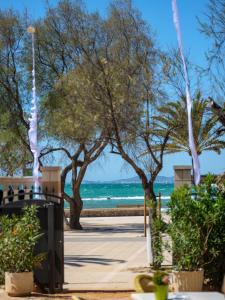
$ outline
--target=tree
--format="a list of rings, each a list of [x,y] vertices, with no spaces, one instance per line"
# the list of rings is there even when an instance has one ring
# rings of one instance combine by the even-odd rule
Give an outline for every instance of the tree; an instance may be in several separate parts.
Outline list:
[[[161,249],[158,248],[159,235],[154,225],[156,218],[156,196],[154,190],[154,183],[163,166],[163,157],[165,148],[169,138],[170,128],[167,128],[163,133],[160,129],[160,124],[154,122],[153,115],[157,114],[157,103],[164,95],[161,85],[162,85],[163,65],[162,61],[163,53],[156,48],[154,39],[150,29],[146,25],[136,10],[129,5],[111,6],[111,17],[114,21],[114,27],[110,32],[112,39],[112,49],[110,53],[110,67],[113,62],[118,68],[121,64],[124,80],[114,81],[114,85],[119,84],[121,88],[120,92],[120,96],[127,105],[127,114],[120,115],[115,108],[115,103],[118,96],[111,87],[112,81],[109,77],[110,72],[107,72],[108,64],[103,65],[106,70],[104,73],[105,87],[108,92],[109,114],[111,119],[114,134],[111,140],[113,153],[118,154],[132,167],[140,178],[144,190],[145,200],[148,204],[150,214],[149,223],[151,230],[151,240],[153,256],[153,266],[159,269],[161,262]],[[132,114],[129,110],[134,103],[138,104],[136,111]],[[117,47],[114,51],[114,42]],[[115,32],[119,33],[117,36]]]
[[[83,204],[80,193],[80,187],[88,166],[99,157],[106,146],[108,142],[107,135],[108,137],[107,126],[100,127],[98,122],[101,109],[92,97],[83,97],[82,90],[86,88],[79,76],[79,68],[59,80],[54,90],[49,93],[42,103],[44,112],[43,115],[44,123],[44,127],[47,133],[47,137],[52,139],[53,147],[43,152],[43,155],[57,151],[63,151],[66,155],[66,163],[61,175],[63,196],[70,206],[70,228],[82,229],[80,222],[80,216],[83,206]],[[72,197],[65,192],[65,184],[67,176],[70,171],[72,172]]]
[[[30,163],[31,157],[23,143],[18,139],[18,136],[13,128],[14,124],[12,120],[12,116],[8,112],[3,110],[3,106],[1,106],[0,129],[0,167],[1,173],[5,174],[8,176],[12,176],[18,170],[22,170]],[[22,131],[22,129],[19,130]]]
[[[122,2],[117,1],[116,4],[112,4],[110,8],[108,18],[104,25],[105,30],[105,35],[102,34],[101,47],[101,51],[95,53],[94,58],[90,58],[89,63],[93,73],[86,73],[87,82],[90,82],[88,89],[94,97],[100,101],[104,107],[105,112],[104,117],[110,121],[113,131],[111,139],[112,152],[119,154],[132,166],[143,181],[143,185],[146,193],[146,197],[155,199],[155,195],[153,189],[148,186],[148,178],[142,169],[138,167],[139,156],[146,144],[160,142],[160,136],[157,136],[157,131],[152,129],[157,125],[152,123],[150,113],[161,93],[160,86],[160,78],[157,76],[160,69],[161,53],[154,45],[154,40],[149,33],[150,29],[146,25],[136,10],[132,8],[130,1]],[[149,151],[150,156],[154,163],[161,166],[161,162],[157,160],[153,152]],[[152,171],[152,179],[154,181],[159,171],[157,166],[157,171]],[[168,140],[168,136],[164,138]],[[163,145],[165,141],[161,141]],[[146,162],[142,163],[146,166]]]
[[[29,76],[31,69],[31,43],[30,38],[27,33],[27,18],[10,10],[0,12],[0,36],[1,40],[0,47],[0,85],[1,117],[0,121],[1,133],[1,168],[11,175],[18,168],[22,168],[32,161],[32,155],[29,144],[28,136],[29,124],[28,119],[31,82]],[[75,58],[79,59],[79,54],[76,54],[71,60],[71,50],[66,53],[68,59],[63,56],[61,51],[65,51],[64,44],[60,43],[61,47],[55,47],[61,38],[58,34],[57,28],[55,25],[57,11],[49,9],[48,15],[45,21],[40,21],[39,39],[36,45],[37,63],[41,60],[41,64],[37,64],[37,78],[39,83],[43,82],[39,87],[38,94],[44,97],[51,91],[53,91],[55,83],[65,75],[72,67],[66,69],[66,63],[71,66],[76,65]],[[78,190],[86,169],[90,162],[97,158],[104,146],[102,136],[98,131],[94,137],[92,133],[92,139],[88,136],[89,140],[84,140],[73,149],[75,153],[69,154],[69,149],[60,146],[60,148],[54,140],[53,147],[48,142],[49,138],[44,131],[44,120],[39,119],[39,139],[41,145],[40,162],[42,164],[43,159],[50,153],[57,151],[62,151],[68,155],[70,162],[63,171],[62,176],[64,188],[66,175],[72,170],[74,171],[73,182],[76,182],[76,192]],[[71,221],[71,227],[80,227],[79,220],[80,211],[82,207],[78,192],[77,196],[78,200],[78,210],[71,205],[72,216]],[[75,10],[78,16],[83,16],[82,10],[78,6],[74,8],[68,1],[63,1],[58,5],[62,8],[57,10],[63,13],[65,13],[64,9],[72,8],[71,13],[73,18]],[[77,162],[80,171],[76,181],[75,162]],[[54,52],[48,50],[52,43],[54,49],[57,57],[53,57]],[[81,156],[85,161],[85,165],[79,160]],[[66,13],[62,22],[63,22],[69,14]],[[88,30],[92,26],[84,27]],[[49,58],[50,64],[46,66]],[[81,31],[82,23],[79,27]],[[51,63],[53,58],[55,63]],[[67,199],[71,200],[73,198],[69,197]],[[76,47],[73,53],[77,51]],[[89,119],[89,128],[91,123]],[[84,146],[84,141],[87,142]],[[64,35],[65,31],[61,34]]]
[[[29,125],[26,112],[27,100],[29,96],[29,91],[26,87],[27,74],[22,61],[23,59],[22,51],[23,51],[24,34],[26,31],[26,16],[23,18],[11,10],[5,11],[0,10],[0,105],[1,109],[0,120],[0,168],[8,175],[12,175],[18,169],[26,167],[32,160],[32,153],[31,153],[27,134],[29,129]]]
[[[163,153],[169,137],[169,129],[165,131],[163,136],[157,132],[157,124],[153,122],[150,113],[162,93],[160,85],[161,58],[162,54],[154,45],[154,40],[148,28],[138,12],[132,8],[130,1],[123,2],[117,1],[111,5],[107,18],[103,20],[97,15],[88,15],[82,8],[67,1],[61,1],[57,8],[49,10],[44,22],[37,24],[37,47],[38,73],[40,85],[48,97],[49,105],[45,113],[55,125],[48,128],[48,133],[64,143],[69,141],[80,151],[79,155],[69,154],[72,158],[76,157],[79,169],[79,163],[85,164],[85,158],[83,148],[85,143],[90,144],[89,139],[93,134],[88,126],[91,118],[94,132],[103,133],[106,140],[110,140],[112,153],[118,154],[132,166],[141,179],[146,198],[152,201],[153,219],[155,215],[156,199],[153,184],[163,165]],[[65,174],[69,173],[75,160],[65,168]],[[78,124],[84,124],[86,135],[78,128]],[[141,157],[140,154],[148,148],[148,157]],[[155,151],[153,147],[156,143],[160,145],[160,149]],[[62,150],[67,151],[68,145]],[[92,117],[88,113],[90,108]],[[80,121],[76,126],[76,119]],[[55,151],[53,147],[48,151]],[[72,183],[76,185],[76,180]]]
[[[157,103],[164,95],[161,88],[162,80],[159,74],[162,69],[161,59],[163,55],[161,51],[156,48],[154,39],[150,29],[146,25],[136,10],[132,6],[126,5],[117,6],[111,5],[111,16],[114,20],[115,27],[111,30],[111,34],[117,42],[117,51],[110,54],[118,68],[124,61],[129,63],[123,66],[123,75],[127,82],[120,84],[122,88],[120,94],[123,101],[127,102],[127,106],[130,107],[132,102],[137,103],[139,107],[136,121],[133,115],[131,120],[130,114],[121,116],[115,111],[113,103],[116,101],[117,95],[112,91],[108,96],[108,100],[111,105],[109,111],[113,126],[114,132],[114,140],[112,140],[112,144],[125,161],[127,161],[134,169],[141,179],[146,198],[155,202],[156,198],[153,186],[155,180],[162,167],[164,147],[168,140],[169,136],[169,130],[166,130],[164,136],[159,136],[157,130],[158,125],[153,121],[153,115],[157,113]],[[155,152],[151,146],[158,144],[160,149]],[[126,120],[129,119],[129,122],[124,129],[122,120]],[[140,155],[147,149],[147,155],[145,158]],[[117,37],[114,33],[114,31],[120,33]],[[110,90],[110,85],[106,87]]]
[[[210,77],[212,84],[212,88],[218,99],[219,99],[223,102],[224,101],[225,89],[224,85],[225,77],[225,59],[224,55],[225,51],[225,4],[224,0],[209,0],[208,3],[207,10],[205,13],[205,20],[199,20],[200,30],[205,36],[211,40],[212,44],[211,49],[206,52],[206,57],[208,62],[208,66],[206,70],[206,74]]]
[[[52,145],[46,145],[45,150],[42,151],[41,157],[56,151],[62,151],[66,156],[66,164],[61,174],[62,184],[62,195],[70,205],[70,228],[82,229],[80,222],[80,216],[83,204],[80,194],[80,186],[89,165],[98,158],[107,144],[106,132],[107,128],[97,124],[99,104],[98,106],[95,100],[89,93],[88,97],[83,97],[82,90],[87,88],[82,83],[82,69],[84,65],[84,53],[90,53],[98,48],[94,45],[93,50],[90,45],[95,43],[95,38],[94,34],[99,30],[99,18],[95,15],[86,13],[84,7],[75,2],[65,1],[60,1],[56,8],[49,8],[45,18],[36,24],[37,30],[37,38],[36,42],[37,52],[37,76],[40,93],[44,97],[43,104],[44,113],[43,116],[43,127],[46,131],[46,138],[51,138]],[[65,190],[65,182],[70,172],[72,172],[72,196],[68,195]],[[73,82],[73,78],[79,78]]]
[[[225,148],[225,142],[222,133],[219,129],[218,123],[214,121],[216,121],[216,117],[208,113],[208,99],[203,99],[200,92],[197,92],[194,101],[193,99],[192,117],[192,121],[194,138],[197,154],[201,155],[203,151],[213,151],[220,154],[221,150]],[[170,127],[174,129],[171,131],[170,140],[166,147],[166,153],[187,152],[191,157],[191,152],[189,147],[188,134],[186,100],[184,96],[181,101],[175,102],[171,102],[166,105],[161,107],[159,111],[163,114],[157,118],[166,128]]]
[[[109,133],[110,135],[111,152],[121,156],[135,171],[141,180],[145,195],[145,198],[151,202],[151,210],[152,214],[150,220],[152,226],[153,220],[156,216],[156,196],[154,192],[154,182],[163,165],[163,156],[166,144],[168,142],[170,129],[164,131],[164,135],[161,130],[159,135],[160,126],[153,122],[151,112],[154,108],[156,113],[155,104],[162,94],[160,73],[161,69],[161,57],[162,53],[155,47],[151,32],[136,10],[132,8],[130,1],[121,2],[117,1],[110,6],[108,17],[102,24],[100,35],[96,34],[98,38],[96,44],[100,47],[91,54],[84,51],[84,56],[85,64],[89,67],[83,68],[86,89],[84,91],[100,102],[104,113],[101,115],[101,119],[111,126]],[[145,157],[140,155],[147,149]],[[154,147],[156,144],[159,146],[156,151]],[[74,76],[74,82],[79,81]]]

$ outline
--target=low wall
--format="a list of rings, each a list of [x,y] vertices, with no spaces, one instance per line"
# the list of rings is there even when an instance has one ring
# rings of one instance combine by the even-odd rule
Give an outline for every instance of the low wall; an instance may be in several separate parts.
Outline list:
[[[84,209],[81,214],[81,217],[108,217],[127,216],[143,216],[144,214],[143,206],[142,208],[138,207],[134,207],[132,208],[114,208],[96,209]],[[66,217],[69,217],[69,209],[65,209],[65,213]],[[148,209],[147,212],[148,214]]]

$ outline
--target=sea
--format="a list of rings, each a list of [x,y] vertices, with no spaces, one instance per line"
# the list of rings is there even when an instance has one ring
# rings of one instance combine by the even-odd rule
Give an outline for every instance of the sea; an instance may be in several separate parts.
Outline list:
[[[81,196],[83,201],[84,209],[92,209],[111,208],[115,208],[121,205],[143,205],[144,199],[144,194],[141,183],[99,183],[91,184],[81,184]],[[166,209],[171,193],[173,192],[174,186],[173,184],[156,183],[154,186],[154,189],[157,196],[160,191],[161,195],[161,203],[162,209]],[[72,195],[71,185],[67,183],[66,188],[66,192],[70,195]],[[67,203],[64,205],[68,207]]]

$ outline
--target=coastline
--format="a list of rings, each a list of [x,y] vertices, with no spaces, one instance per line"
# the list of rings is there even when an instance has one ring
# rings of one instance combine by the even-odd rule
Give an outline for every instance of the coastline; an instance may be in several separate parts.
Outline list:
[[[109,183],[99,183],[97,184],[83,184],[81,187],[81,196],[83,203],[83,209],[102,209],[115,208],[123,206],[138,206],[143,205],[144,199],[144,192],[141,183],[126,183],[121,184]],[[166,207],[169,200],[170,196],[174,189],[174,184],[164,184],[160,183],[154,185],[155,193],[157,197],[160,191],[161,195],[161,203],[162,207]],[[71,196],[72,192],[71,185],[67,183],[66,188],[66,193]],[[65,208],[69,208],[69,206],[65,201]]]

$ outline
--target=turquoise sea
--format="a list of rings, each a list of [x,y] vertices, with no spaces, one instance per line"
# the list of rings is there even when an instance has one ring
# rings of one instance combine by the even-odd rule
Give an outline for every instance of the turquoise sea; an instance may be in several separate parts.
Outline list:
[[[120,205],[126,205],[139,204],[139,205],[143,204],[144,199],[144,195],[143,190],[141,184],[137,183],[124,184],[102,183],[96,184],[82,184],[81,189],[81,194],[84,204],[84,208],[114,208]],[[155,184],[154,188],[157,195],[160,190],[161,196],[162,208],[166,208],[167,203],[174,188],[173,184]],[[70,184],[66,184],[66,191],[70,196],[72,192]],[[68,206],[67,202],[65,206]]]

